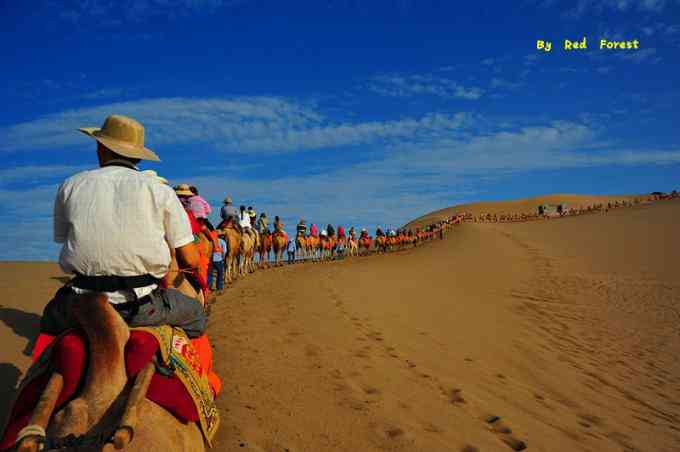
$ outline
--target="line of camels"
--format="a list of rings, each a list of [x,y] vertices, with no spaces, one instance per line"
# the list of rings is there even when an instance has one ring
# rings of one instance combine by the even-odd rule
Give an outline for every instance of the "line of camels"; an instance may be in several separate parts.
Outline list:
[[[454,216],[420,229],[412,230],[401,229],[395,236],[383,235],[373,237],[364,232],[357,237],[352,228],[346,236],[318,236],[298,234],[295,238],[296,252],[300,259],[295,262],[315,262],[329,261],[340,255],[351,257],[377,253],[390,252],[412,247],[429,240],[462,221],[462,216]],[[266,234],[260,234],[252,230],[243,233],[232,223],[222,222],[217,228],[220,235],[224,235],[224,239],[228,246],[225,262],[225,283],[231,283],[237,278],[253,272],[260,268],[283,265],[283,257],[288,247],[289,235],[283,231],[276,231]],[[207,234],[198,237],[202,255],[210,256],[213,248],[212,242]]]

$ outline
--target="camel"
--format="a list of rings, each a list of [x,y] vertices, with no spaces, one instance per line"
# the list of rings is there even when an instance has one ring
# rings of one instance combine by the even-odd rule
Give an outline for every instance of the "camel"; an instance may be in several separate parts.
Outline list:
[[[379,251],[385,252],[387,249],[386,238],[383,236],[377,236],[375,240],[375,248]]]
[[[281,264],[283,254],[286,250],[287,246],[287,237],[285,233],[281,231],[275,231],[273,235],[272,243],[272,247],[274,252],[276,266],[283,265]]]
[[[112,444],[104,445],[102,440],[90,447],[77,447],[78,451],[142,450],[146,452],[195,452],[206,451],[202,435],[196,423],[184,424],[164,409],[144,397],[154,372],[154,365],[150,362],[137,376],[134,382],[128,382],[124,359],[124,349],[130,334],[128,327],[103,294],[86,294],[75,298],[71,308],[89,340],[89,362],[82,391],[64,407],[54,414],[55,404],[63,386],[63,377],[57,372],[52,373],[29,422],[23,431],[29,434],[18,441],[17,452],[36,452],[41,449],[43,439],[61,439],[69,435],[82,436],[86,439],[108,438],[113,431]]]
[[[361,236],[359,239],[359,244],[360,255],[363,251],[363,254],[367,254],[370,250],[372,243],[372,239],[370,236],[366,235],[365,236]]]
[[[259,268],[265,268],[269,266],[269,256],[272,249],[272,234],[265,234],[260,236],[259,247],[258,245],[259,263]]]
[[[299,253],[299,254],[303,259],[307,257],[308,251],[307,246],[307,237],[306,237],[302,234],[298,234],[296,238],[296,247]]]
[[[223,230],[225,234],[225,240],[228,245],[228,253],[226,257],[225,268],[225,282],[230,283],[234,280],[238,273],[238,258],[241,252],[241,234],[239,230],[238,231],[234,225],[227,225]]]
[[[307,246],[306,250],[307,256],[311,257],[314,260],[316,260],[317,253],[320,241],[319,237],[311,235],[307,237]]]
[[[350,257],[358,255],[358,242],[355,237],[350,237],[347,242],[347,253]]]
[[[254,255],[258,240],[256,232],[252,230],[248,233],[241,234],[241,252],[239,264],[239,274],[244,277],[247,273],[251,273],[255,270],[254,265]]]

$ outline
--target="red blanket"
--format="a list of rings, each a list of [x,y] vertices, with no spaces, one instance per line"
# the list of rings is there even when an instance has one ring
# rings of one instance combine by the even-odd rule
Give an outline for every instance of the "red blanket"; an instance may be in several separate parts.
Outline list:
[[[57,409],[63,407],[72,399],[83,382],[87,358],[87,341],[82,332],[74,331],[62,336],[54,348],[52,358],[53,369],[64,376],[64,386],[57,401]],[[157,373],[153,377],[146,397],[166,409],[183,422],[195,422],[199,420],[198,413],[191,397],[177,377],[166,377]],[[49,372],[36,378],[24,387],[14,404],[9,423],[3,434],[0,443],[0,450],[6,450],[13,446],[19,431],[27,425],[33,410],[49,378]],[[151,334],[140,331],[133,331],[125,349],[127,377],[134,377],[152,358],[158,349],[158,343]],[[43,337],[41,343],[44,351],[47,341]]]

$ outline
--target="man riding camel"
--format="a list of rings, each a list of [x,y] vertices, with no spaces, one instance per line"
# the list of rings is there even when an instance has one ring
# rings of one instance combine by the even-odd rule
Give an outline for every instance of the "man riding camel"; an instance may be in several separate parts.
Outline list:
[[[233,202],[231,197],[226,197],[224,200],[224,204],[221,209],[220,215],[224,223],[232,222],[232,224],[237,225],[239,218],[239,211],[233,206]]]
[[[276,232],[285,232],[284,229],[284,225],[279,216],[275,216],[274,228]]]
[[[256,231],[252,227],[251,218],[244,205],[240,205],[239,222],[239,226],[242,233],[246,233],[250,235],[255,239]]]
[[[257,216],[256,212],[253,208],[252,206],[249,206],[247,210],[247,212],[250,218],[251,222],[251,227],[256,228],[257,224]]]
[[[314,237],[318,237],[318,228],[316,224],[312,224],[310,228],[310,235]]]
[[[304,219],[301,219],[296,228],[297,234],[299,236],[304,236],[306,235],[307,227]]]
[[[335,236],[335,232],[334,227],[330,224],[328,224],[326,228],[327,233],[329,237],[333,237]]]
[[[167,324],[183,328],[189,337],[199,337],[205,332],[207,320],[202,304],[172,288],[160,288],[159,283],[168,271],[171,260],[171,249],[175,252],[181,269],[190,270],[199,267],[199,255],[187,215],[172,188],[140,172],[136,165],[142,160],[159,161],[159,157],[144,145],[144,127],[135,120],[124,116],[114,115],[107,117],[102,128],[83,128],[79,130],[97,141],[97,152],[100,168],[79,173],[66,180],[57,192],[54,208],[54,241],[63,245],[59,259],[61,269],[76,276],[60,289],[44,309],[41,325],[41,332],[55,336],[78,325],[69,305],[79,300],[76,295],[88,292],[104,293],[113,307],[131,326],[151,326]]]
[[[261,213],[257,225],[258,232],[262,235],[267,235],[271,232],[269,230],[268,219],[265,212]]]

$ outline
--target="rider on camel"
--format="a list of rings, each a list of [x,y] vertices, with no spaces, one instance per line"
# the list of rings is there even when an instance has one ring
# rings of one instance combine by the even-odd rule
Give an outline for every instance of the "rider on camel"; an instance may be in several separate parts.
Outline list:
[[[239,211],[233,206],[233,202],[231,197],[226,197],[224,200],[224,205],[221,209],[220,214],[224,224],[228,224],[230,223],[237,226],[239,218]]]
[[[343,227],[343,226],[339,225],[337,230],[338,238],[340,239],[344,239],[345,237],[345,231]]]
[[[258,229],[258,232],[262,235],[267,235],[271,232],[269,230],[268,219],[266,213],[262,212],[258,221],[257,225]]]
[[[275,232],[284,232],[284,225],[279,216],[275,216],[275,220],[274,225]]]
[[[173,289],[159,287],[160,280],[167,274],[171,260],[171,248],[176,254],[181,269],[196,269],[199,264],[199,255],[187,216],[172,188],[140,172],[136,166],[142,160],[159,161],[158,155],[143,146],[144,127],[129,117],[114,115],[108,117],[101,128],[84,128],[79,130],[97,141],[97,152],[100,168],[79,173],[66,180],[59,188],[54,205],[54,240],[63,245],[59,260],[61,269],[76,276],[59,290],[45,308],[41,322],[41,332],[55,336],[77,325],[68,300],[78,301],[77,294],[95,291],[105,294],[113,307],[131,326],[150,326],[168,324],[183,328],[189,337],[199,337],[206,331],[207,317],[200,302]]]
[[[251,205],[250,207],[249,205],[247,212],[250,218],[251,222],[251,227],[256,228],[257,224],[257,216],[256,212]]]
[[[316,224],[312,224],[310,228],[310,235],[314,237],[318,237],[318,228]]]
[[[251,218],[246,210],[245,206],[241,205],[240,207],[239,220],[239,225],[242,232],[251,235],[255,234],[255,232],[251,226]]]
[[[326,230],[328,234],[329,237],[334,237],[335,235],[335,231],[332,225],[330,224],[328,224],[326,228]]]
[[[381,228],[379,227],[377,227],[376,232],[376,237],[384,237],[385,235]]]
[[[368,231],[364,228],[361,229],[360,238],[364,238],[368,237]]]
[[[300,236],[304,236],[306,235],[307,227],[304,219],[301,219],[297,226],[296,231],[297,229],[297,235]]]

